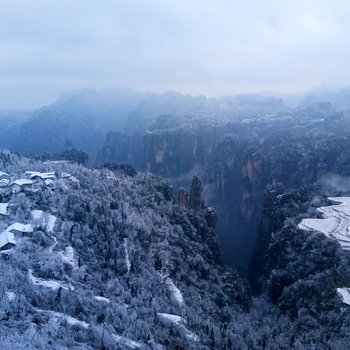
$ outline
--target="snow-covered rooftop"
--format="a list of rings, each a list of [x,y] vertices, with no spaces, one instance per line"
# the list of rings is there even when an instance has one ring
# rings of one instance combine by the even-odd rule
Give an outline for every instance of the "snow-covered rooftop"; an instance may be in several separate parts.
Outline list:
[[[21,186],[30,185],[34,184],[33,183],[33,181],[29,179],[18,179],[14,181],[10,184],[12,185],[13,184]]]
[[[5,245],[9,243],[14,244],[16,244],[15,237],[14,239],[14,234],[12,232],[4,231],[0,234],[0,249],[5,246]]]
[[[55,179],[55,172],[45,172],[45,173],[33,171],[26,171],[25,174],[27,176],[31,179],[36,178],[34,177],[39,177],[44,180],[49,179]]]
[[[33,231],[33,226],[30,224],[15,223],[7,227],[6,231],[10,232],[17,231],[23,232],[26,233],[32,233]]]
[[[7,213],[8,203],[0,203],[0,214],[3,215],[7,215]]]

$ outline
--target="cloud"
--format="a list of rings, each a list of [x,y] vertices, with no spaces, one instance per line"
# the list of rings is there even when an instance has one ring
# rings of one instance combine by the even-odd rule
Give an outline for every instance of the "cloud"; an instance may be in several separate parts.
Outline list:
[[[328,1],[322,0],[296,1],[286,0],[249,1],[221,0],[216,1],[200,0],[134,0],[126,2],[111,0],[32,0],[13,0],[2,3],[0,18],[0,107],[32,107],[48,102],[61,93],[85,87],[104,88],[125,87],[160,91],[177,90],[189,93],[216,95],[259,90],[302,90],[315,85],[348,85],[350,73],[347,68],[350,57],[350,49],[347,41],[350,25],[346,15],[350,9],[350,4],[342,0]]]

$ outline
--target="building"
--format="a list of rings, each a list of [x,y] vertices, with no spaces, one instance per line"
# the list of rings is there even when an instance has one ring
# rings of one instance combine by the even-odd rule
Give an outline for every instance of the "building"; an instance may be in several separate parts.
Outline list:
[[[24,173],[26,177],[31,180],[39,180],[37,179],[44,180],[54,180],[56,179],[55,172],[47,172],[45,173],[32,171],[28,171]]]
[[[23,191],[31,188],[33,184],[33,181],[28,179],[20,179],[13,181],[10,185],[12,192],[15,193]]]
[[[0,235],[0,250],[6,250],[10,249],[16,245],[16,243],[15,238],[13,233],[8,231],[3,231]]]
[[[8,215],[7,213],[8,203],[0,203],[0,218]]]
[[[10,183],[11,179],[9,174],[5,173],[0,171],[0,187],[7,187]]]
[[[6,232],[7,231],[18,236],[32,236],[34,230],[32,225],[31,224],[27,224],[15,223],[6,228]]]

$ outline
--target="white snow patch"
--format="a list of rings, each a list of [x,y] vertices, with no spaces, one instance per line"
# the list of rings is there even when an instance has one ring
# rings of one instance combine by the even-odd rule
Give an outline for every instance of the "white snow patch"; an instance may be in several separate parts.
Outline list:
[[[311,231],[315,230],[320,232],[326,235],[326,236],[339,242],[343,249],[350,250],[350,197],[330,197],[329,199],[334,202],[336,202],[336,204],[329,206],[321,207],[316,209],[323,214],[323,219],[317,219],[313,218],[311,219],[304,219],[299,223],[298,227],[302,229]]]
[[[58,244],[57,239],[55,236],[51,235],[48,235],[53,239],[54,243],[49,247],[48,251],[49,249],[49,254],[52,254],[54,247]]]
[[[30,281],[32,284],[42,286],[49,289],[56,290],[60,288],[67,290],[71,289],[72,291],[74,288],[75,287],[65,285],[63,282],[55,280],[46,280],[39,278],[35,277],[31,269],[29,269],[28,272],[28,277]]]
[[[335,204],[316,209],[324,215],[322,219],[313,218],[307,219],[303,219],[298,226],[301,229],[311,231],[318,231],[330,238],[338,242],[344,250],[350,250],[350,197],[329,197],[328,199],[334,202]],[[337,288],[337,292],[341,297],[344,303],[350,305],[350,288]]]
[[[157,314],[161,319],[170,321],[171,322],[178,326],[185,334],[187,338],[193,341],[199,341],[199,336],[194,333],[187,328],[182,320],[182,317],[177,315],[170,314],[164,313],[157,313]]]
[[[33,226],[30,224],[15,223],[7,227],[6,231],[14,233],[19,233],[19,232],[23,233],[27,233],[28,234],[33,233]]]
[[[350,305],[350,288],[337,288],[337,292],[341,297],[343,301],[343,303]]]
[[[94,297],[96,300],[108,303],[110,303],[110,299],[105,297],[99,296],[94,296]]]
[[[56,312],[49,310],[43,310],[38,308],[34,308],[37,312],[57,318],[66,320],[69,325],[75,325],[80,326],[85,329],[88,329],[90,325],[83,321],[81,321],[73,317],[62,313]]]
[[[128,239],[126,238],[124,238],[124,242],[123,243],[125,252],[125,256],[127,269],[128,274],[129,274],[131,266],[131,265],[129,257],[128,246]]]
[[[16,245],[16,243],[15,238],[13,233],[8,231],[5,231],[0,234],[0,250],[4,247],[9,244],[12,245]]]
[[[0,203],[0,214],[3,215],[8,215],[7,213],[8,203]]]
[[[117,342],[122,344],[128,347],[133,349],[137,349],[141,347],[141,344],[129,338],[120,336],[113,334],[112,335],[113,337],[116,341]]]
[[[40,210],[32,210],[31,213],[33,219],[33,223],[35,226],[39,226],[44,228],[45,229],[49,232],[53,232],[54,226],[56,222],[56,217],[53,215],[44,212]]]
[[[183,306],[184,302],[183,296],[181,292],[175,285],[172,280],[168,277],[166,277],[165,282],[166,286],[168,287],[172,294],[174,299],[175,299],[180,306]]]
[[[11,301],[15,299],[16,295],[14,292],[8,291],[4,293],[6,294],[6,296],[9,301]]]
[[[21,186],[31,186],[33,183],[33,181],[28,179],[18,179],[14,181],[10,184]]]
[[[64,252],[60,252],[59,254],[62,260],[73,267],[74,270],[78,269],[78,263],[76,257],[75,259],[75,254],[74,250],[71,246],[67,246]]]

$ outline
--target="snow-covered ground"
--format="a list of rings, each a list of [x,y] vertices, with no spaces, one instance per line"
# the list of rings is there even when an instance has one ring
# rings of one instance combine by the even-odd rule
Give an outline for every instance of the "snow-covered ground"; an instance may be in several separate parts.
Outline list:
[[[65,251],[58,252],[62,260],[66,263],[72,266],[74,270],[78,269],[78,262],[76,258],[75,259],[75,254],[74,250],[71,246],[67,246],[69,247],[66,247]]]
[[[54,229],[54,226],[56,222],[56,217],[50,214],[44,212],[40,210],[32,210],[31,213],[33,220],[33,222],[34,226],[38,226],[42,227],[48,231],[46,232],[48,232],[52,233]]]
[[[187,338],[193,341],[199,341],[199,336],[194,333],[187,328],[182,320],[182,317],[177,315],[170,314],[164,313],[159,313],[157,314],[161,319],[166,320],[171,322],[178,327],[183,331]]]
[[[183,306],[184,302],[183,296],[181,292],[175,285],[172,280],[168,277],[165,278],[165,283],[171,292],[173,297],[179,305],[179,306]]]
[[[44,310],[37,308],[35,310],[40,313],[53,317],[66,320],[68,324],[73,326],[76,325],[81,327],[85,329],[89,329],[89,325],[85,322],[79,320],[68,315],[62,313],[56,312],[49,310]]]
[[[38,278],[33,275],[33,272],[30,268],[28,271],[28,278],[31,283],[35,285],[37,285],[54,290],[61,288],[68,290],[73,290],[74,288],[73,286],[67,285],[60,281],[54,280],[46,280],[39,278]]]
[[[350,288],[337,288],[338,295],[339,294],[342,298],[343,302],[349,305],[350,305]]]
[[[337,203],[331,206],[321,207],[317,210],[323,214],[323,218],[321,219],[314,218],[308,219],[303,219],[301,223],[297,226],[302,229],[312,231],[318,231],[323,233],[327,236],[338,241],[342,248],[348,250],[350,249],[350,197],[330,197],[329,199]]]
[[[108,303],[110,303],[110,299],[105,297],[99,296],[94,296],[94,297],[96,300]]]
[[[6,292],[6,296],[9,302],[10,301],[11,301],[15,299],[16,295],[14,292],[8,291]]]
[[[128,246],[128,239],[126,238],[124,238],[124,242],[123,242],[125,253],[126,264],[127,268],[127,272],[129,273],[130,271],[131,265],[129,257]]]
[[[143,345],[131,339],[124,337],[113,334],[112,333],[113,338],[117,341],[116,342],[121,344],[129,348],[133,349],[137,349],[141,347]]]
[[[322,219],[312,218],[303,219],[298,226],[301,229],[309,231],[318,231],[330,238],[337,241],[343,249],[350,250],[350,197],[329,197],[330,200],[336,204],[318,208],[318,211],[322,213],[323,217]],[[337,288],[337,292],[341,297],[344,303],[350,305],[350,288]]]

